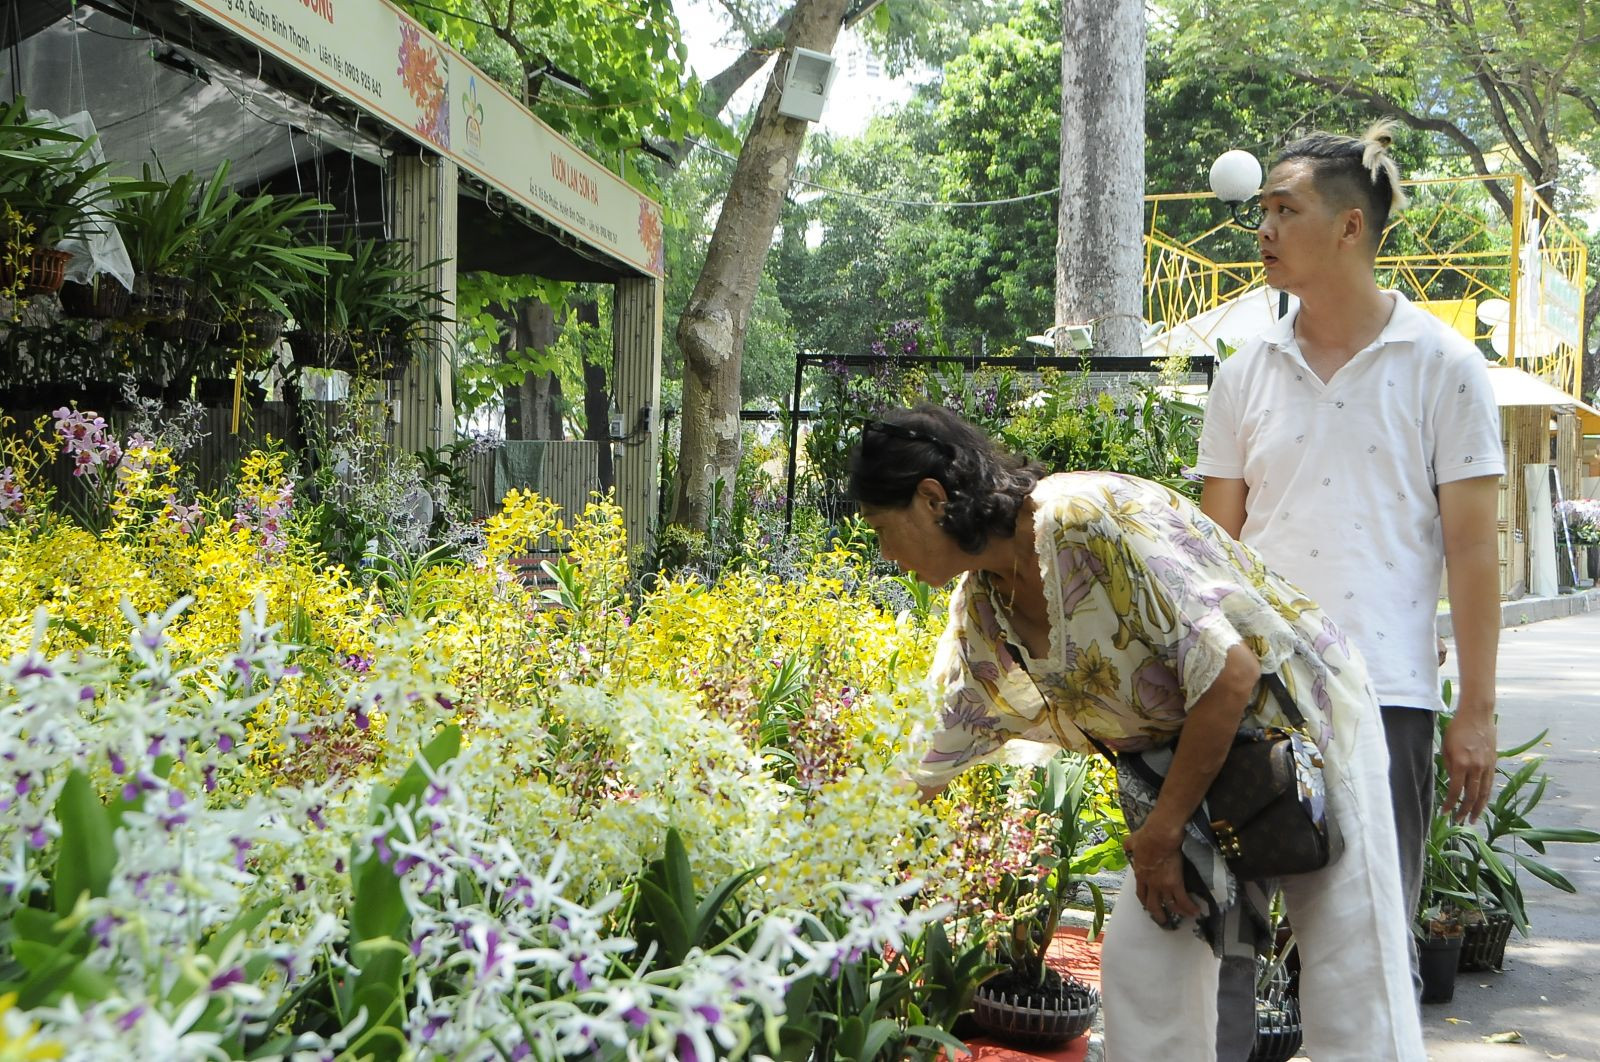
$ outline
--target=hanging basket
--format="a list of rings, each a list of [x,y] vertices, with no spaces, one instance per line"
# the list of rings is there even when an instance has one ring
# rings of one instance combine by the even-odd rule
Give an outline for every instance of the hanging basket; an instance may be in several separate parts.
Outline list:
[[[215,343],[225,349],[239,351],[260,351],[267,350],[277,343],[283,332],[285,319],[281,313],[268,309],[250,309],[241,311],[217,326]]]
[[[207,318],[187,314],[173,320],[152,322],[145,326],[146,335],[194,348],[204,347],[212,343],[217,331],[217,321]]]
[[[131,293],[114,278],[104,273],[93,276],[89,285],[68,281],[63,284],[59,292],[64,314],[72,317],[109,320],[123,318],[127,313],[131,303]]]
[[[1019,993],[1005,990],[991,982],[980,985],[974,996],[973,1021],[987,1033],[1010,1044],[1025,1047],[1053,1047],[1070,1042],[1088,1031],[1099,1011],[1101,998],[1097,990],[1069,976],[1055,981],[1048,978],[1044,986]]]
[[[50,249],[35,249],[29,257],[13,266],[9,254],[0,253],[0,289],[9,289],[21,281],[18,293],[25,296],[46,295],[58,292],[65,280],[65,269],[71,255],[67,252]]]
[[[1467,925],[1464,930],[1458,967],[1459,971],[1484,971],[1503,968],[1504,956],[1512,926],[1511,916],[1503,912],[1489,912],[1484,921]]]
[[[284,338],[288,341],[295,365],[304,368],[335,369],[351,372],[355,371],[355,363],[351,353],[349,337],[343,333],[329,330],[298,328],[284,333]]]
[[[132,314],[153,321],[168,321],[181,316],[186,306],[192,282],[189,278],[167,274],[148,274],[140,273],[135,276],[131,300]]]
[[[1291,996],[1285,996],[1278,1002],[1257,1001],[1255,1010],[1256,1018],[1256,1032],[1248,1062],[1286,1062],[1298,1053],[1303,1043],[1303,1031],[1298,1000]]]

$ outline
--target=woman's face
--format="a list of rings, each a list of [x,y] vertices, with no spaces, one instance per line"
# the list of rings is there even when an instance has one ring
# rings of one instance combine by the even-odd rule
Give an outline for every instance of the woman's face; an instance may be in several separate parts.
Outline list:
[[[974,558],[961,550],[954,539],[939,525],[944,505],[944,490],[936,480],[925,480],[910,503],[902,508],[862,508],[862,517],[877,533],[882,557],[933,586],[942,586],[973,566]]]

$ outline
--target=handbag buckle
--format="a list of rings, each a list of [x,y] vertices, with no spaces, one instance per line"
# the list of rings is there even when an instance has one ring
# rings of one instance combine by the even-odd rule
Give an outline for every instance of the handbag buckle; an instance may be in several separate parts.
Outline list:
[[[1243,854],[1236,829],[1228,820],[1221,819],[1211,821],[1211,826],[1215,832],[1219,851],[1225,859],[1237,859]]]

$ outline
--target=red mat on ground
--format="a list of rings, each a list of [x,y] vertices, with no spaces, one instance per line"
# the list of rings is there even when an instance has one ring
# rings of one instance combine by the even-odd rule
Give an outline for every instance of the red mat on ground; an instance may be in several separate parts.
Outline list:
[[[1100,984],[1100,943],[1098,939],[1092,942],[1087,939],[1087,929],[1080,927],[1065,927],[1059,930],[1047,954],[1047,962],[1059,971],[1073,975],[1097,988]],[[1028,1062],[1032,1060],[1047,1060],[1051,1062],[1081,1062],[1087,1055],[1088,1033],[1053,1051],[1037,1052],[1005,1046],[986,1038],[979,1038],[966,1042],[971,1054],[965,1057],[986,1062]]]

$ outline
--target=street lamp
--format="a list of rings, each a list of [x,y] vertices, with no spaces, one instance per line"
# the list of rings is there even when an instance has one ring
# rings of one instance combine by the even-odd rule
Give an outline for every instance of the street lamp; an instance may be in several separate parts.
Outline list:
[[[1259,214],[1253,217],[1240,215],[1258,196],[1263,176],[1262,166],[1253,155],[1245,151],[1236,149],[1225,152],[1216,159],[1210,168],[1210,185],[1214,194],[1229,206],[1234,222],[1241,227],[1253,231],[1259,227]]]

